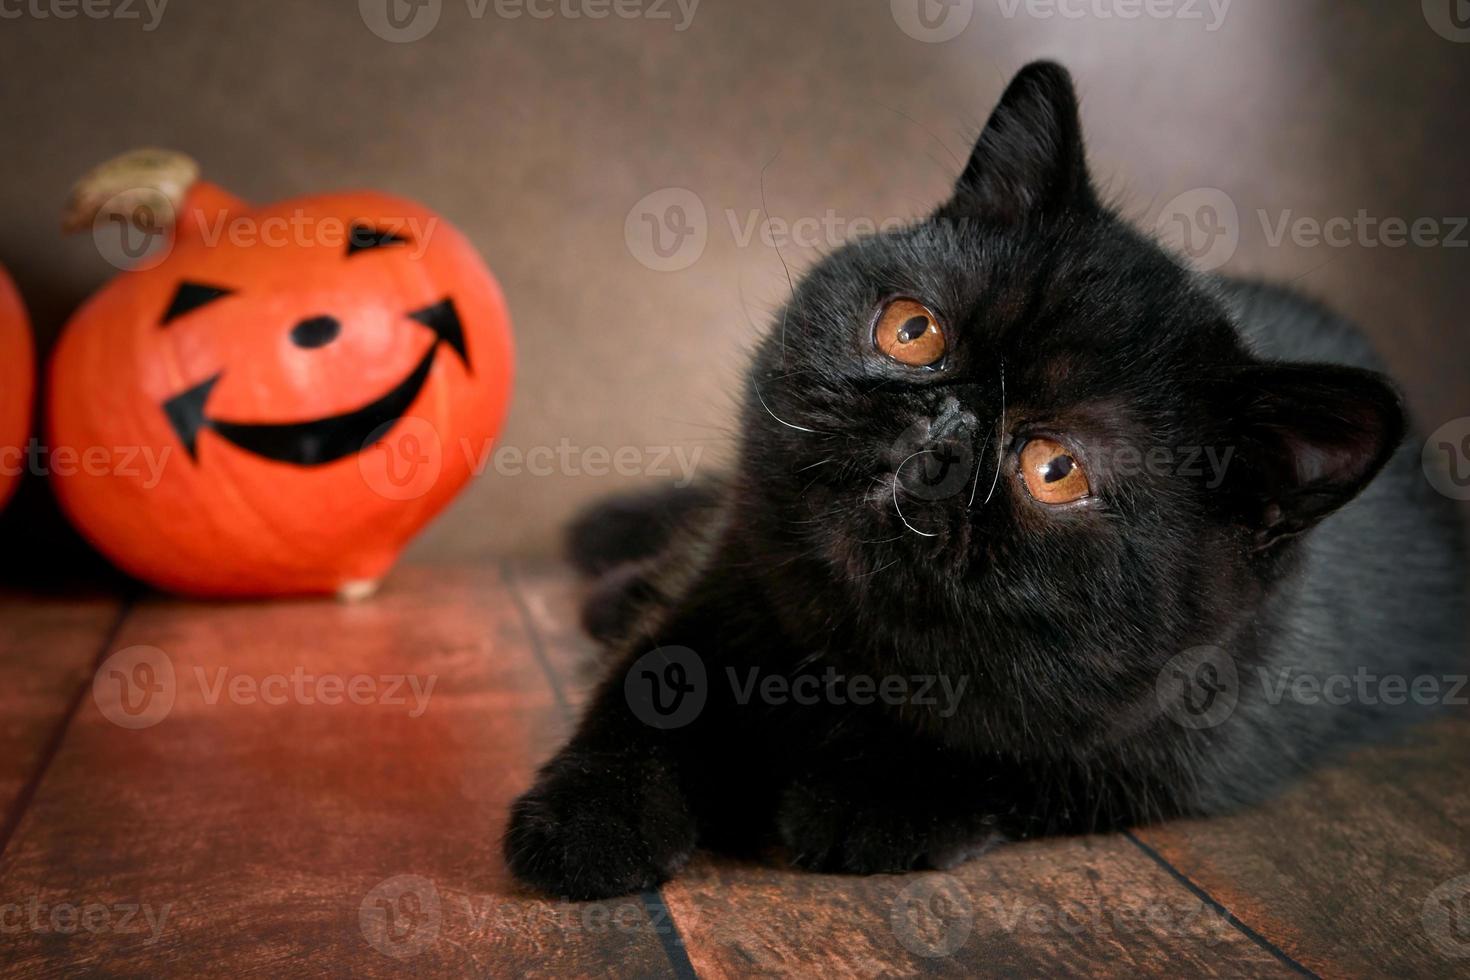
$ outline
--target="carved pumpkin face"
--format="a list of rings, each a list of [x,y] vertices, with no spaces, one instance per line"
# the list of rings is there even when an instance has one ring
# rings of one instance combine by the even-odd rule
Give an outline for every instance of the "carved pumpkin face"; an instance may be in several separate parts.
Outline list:
[[[19,295],[4,269],[0,267],[0,508],[7,503],[25,467],[25,445],[30,433],[31,411],[34,388],[34,352],[29,322]]]
[[[50,414],[52,446],[101,447],[111,464],[58,478],[58,496],[78,527],[124,570],[172,591],[215,596],[341,592],[379,580],[412,535],[456,494],[497,432],[507,406],[512,372],[510,329],[499,287],[467,241],[441,218],[411,202],[371,193],[318,196],[252,209],[206,185],[194,185],[180,210],[169,255],[152,269],[122,273],[81,308],[67,327],[53,357]]]

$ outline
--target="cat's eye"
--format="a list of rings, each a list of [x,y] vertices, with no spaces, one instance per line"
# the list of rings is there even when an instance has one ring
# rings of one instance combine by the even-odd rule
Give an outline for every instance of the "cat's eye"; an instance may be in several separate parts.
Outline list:
[[[935,314],[924,305],[912,299],[900,298],[889,302],[880,313],[874,328],[873,342],[878,351],[903,364],[913,367],[931,367],[943,358],[947,348],[945,334]]]
[[[1060,443],[1046,438],[1034,438],[1027,442],[1020,453],[1020,466],[1022,478],[1030,495],[1040,502],[1054,505],[1074,502],[1090,495],[1091,488],[1086,474],[1078,460]]]

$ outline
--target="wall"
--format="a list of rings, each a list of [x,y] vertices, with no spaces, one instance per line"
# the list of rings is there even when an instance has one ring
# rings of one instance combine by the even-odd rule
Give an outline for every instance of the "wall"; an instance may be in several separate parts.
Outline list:
[[[675,0],[620,0],[617,9],[670,15],[592,19],[607,0],[431,0],[417,11],[440,20],[422,40],[398,44],[374,34],[385,0],[317,2],[171,0],[158,20],[137,0],[138,20],[57,17],[54,0],[4,4],[0,43],[8,81],[0,125],[9,142],[0,185],[0,255],[32,305],[44,344],[74,305],[112,272],[89,237],[60,238],[57,217],[71,181],[93,163],[134,144],[173,146],[196,155],[210,177],[249,199],[265,200],[336,187],[371,186],[418,198],[449,216],[472,238],[504,282],[520,347],[519,383],[504,446],[639,447],[638,477],[488,472],[414,546],[420,558],[544,553],[555,547],[558,526],[583,500],[648,478],[664,446],[714,466],[727,447],[731,389],[747,349],[788,286],[782,259],[798,270],[853,229],[921,214],[944,195],[973,137],[1013,70],[1039,55],[1062,59],[1080,80],[1095,172],[1118,202],[1149,226],[1179,194],[1217,187],[1237,210],[1239,243],[1225,268],[1292,280],[1362,321],[1383,348],[1429,428],[1470,411],[1467,250],[1377,246],[1357,233],[1345,248],[1270,239],[1284,217],[1442,217],[1467,214],[1464,171],[1470,47],[1437,34],[1420,5],[1258,0],[1208,0],[1150,0],[1175,16],[1125,19],[1131,0],[892,0],[706,0],[682,11]],[[691,190],[704,214],[705,249],[675,254],[678,271],[655,271],[641,215],[672,202],[667,187]],[[7,522],[34,560],[75,553],[49,513],[42,481],[32,480]],[[915,4],[970,21],[958,37],[938,44],[916,39]],[[798,226],[779,254],[761,240],[764,213]],[[1193,214],[1216,198],[1194,194],[1173,206]],[[589,458],[561,450],[579,471]]]

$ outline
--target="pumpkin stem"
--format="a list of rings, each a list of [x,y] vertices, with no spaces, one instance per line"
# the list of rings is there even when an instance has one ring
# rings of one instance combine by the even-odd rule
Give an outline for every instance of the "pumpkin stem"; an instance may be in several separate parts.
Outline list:
[[[90,229],[99,218],[113,218],[132,224],[140,230],[161,231],[171,228],[185,205],[185,200],[200,175],[199,164],[187,155],[171,150],[147,148],[127,152],[95,167],[74,185],[64,212],[63,228],[67,233]]]

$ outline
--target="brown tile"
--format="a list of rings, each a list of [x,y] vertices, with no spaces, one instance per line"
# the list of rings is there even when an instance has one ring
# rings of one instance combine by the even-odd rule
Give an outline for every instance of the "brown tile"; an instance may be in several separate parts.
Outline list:
[[[1470,718],[1464,711],[1403,735],[1384,745],[1356,753],[1343,764],[1318,772],[1279,800],[1236,816],[1208,821],[1181,822],[1137,832],[1138,838],[1300,963],[1321,974],[1336,976],[1445,976],[1470,970],[1470,936],[1464,933],[1470,904]]]
[[[671,970],[640,899],[571,908],[528,896],[509,882],[497,844],[508,802],[528,782],[531,766],[562,736],[565,720],[528,645],[521,620],[495,571],[405,568],[375,600],[358,605],[317,602],[215,605],[148,600],[130,618],[112,648],[153,647],[154,714],[121,715],[117,700],[86,698],[0,868],[0,902],[40,921],[7,936],[0,974],[22,976],[66,968],[150,976],[281,972],[387,977],[406,971],[446,974],[567,975],[619,971],[658,976]],[[270,679],[297,673],[344,678],[410,675],[420,686],[389,692],[386,679],[364,703],[329,704],[315,699],[347,694],[306,684],[304,697]],[[285,695],[286,704],[250,703],[256,683],[261,697]],[[124,728],[109,718],[154,720],[152,727]],[[141,906],[152,918],[120,919],[129,906]],[[70,917],[88,914],[95,933]]]
[[[121,602],[111,598],[59,599],[16,593],[0,595],[0,821],[0,851],[14,823],[28,783],[35,777],[71,706],[90,677],[94,661],[121,613]]]
[[[1284,976],[1293,972],[1119,836],[1047,841],[1003,848],[950,872],[868,877],[830,876],[706,859],[663,889],[700,976],[790,975],[867,976],[1085,975]]]
[[[1464,961],[1447,960],[1423,915],[1436,887],[1468,872],[1467,719],[1456,716],[1320,773],[1274,805],[1224,820],[1170,825],[1138,833],[1009,846],[948,874],[840,878],[703,856],[658,895],[576,907],[527,894],[508,881],[496,844],[508,802],[564,735],[596,651],[574,628],[578,586],[562,571],[408,567],[372,602],[350,607],[328,602],[204,605],[151,600],[139,606],[107,649],[157,648],[174,677],[154,661],[157,706],[173,700],[164,716],[119,714],[120,701],[87,693],[0,866],[0,906],[10,909],[1,976],[86,969],[124,975],[347,970],[364,977],[410,971],[560,975],[570,973],[745,975],[1079,974],[1287,975],[1291,958],[1322,975],[1444,975]],[[86,676],[113,607],[108,603],[3,605],[4,618],[0,662],[27,695],[10,704],[33,730],[45,700],[64,706]],[[253,683],[297,671],[340,677],[413,674],[428,702],[350,704],[246,703]],[[95,649],[71,656],[70,683],[40,684],[25,675],[90,637]],[[1453,895],[1445,895],[1444,929],[1453,929]]]

